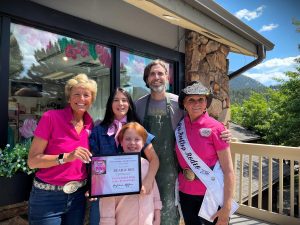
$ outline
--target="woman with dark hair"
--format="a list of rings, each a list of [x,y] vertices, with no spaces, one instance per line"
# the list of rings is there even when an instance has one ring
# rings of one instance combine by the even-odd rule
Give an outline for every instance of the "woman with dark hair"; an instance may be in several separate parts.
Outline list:
[[[135,107],[131,97],[129,93],[127,91],[120,87],[119,87],[114,90],[114,91],[109,97],[106,106],[106,110],[103,121],[102,120],[101,125],[106,125],[108,126],[112,124],[114,120],[115,116],[115,114],[113,111],[113,107],[114,99],[118,92],[124,96],[128,102],[129,106],[128,110],[126,114],[127,118],[127,122],[139,122],[138,118],[135,111]]]
[[[123,125],[129,122],[139,122],[138,118],[137,118],[134,105],[131,97],[129,93],[124,89],[119,87],[114,90],[109,97],[106,106],[106,110],[104,118],[102,122],[98,125],[94,127],[90,136],[89,141],[91,150],[93,155],[108,155],[117,154],[122,152],[121,148],[116,137],[118,133],[121,129]],[[155,152],[151,143],[154,135],[149,135],[142,153],[145,155],[149,162],[149,170],[146,176],[142,182],[142,190],[141,192],[145,194],[149,193],[152,187],[159,164],[158,158]],[[90,225],[99,224],[99,201],[91,203],[90,218]]]

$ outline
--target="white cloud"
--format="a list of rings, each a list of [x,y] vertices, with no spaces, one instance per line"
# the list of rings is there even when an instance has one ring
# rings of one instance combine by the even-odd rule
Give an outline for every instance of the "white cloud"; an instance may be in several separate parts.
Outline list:
[[[248,9],[244,9],[240,10],[239,11],[235,13],[235,16],[240,19],[245,19],[249,21],[250,21],[257,18],[261,16],[263,12],[263,9],[266,7],[263,5],[257,8],[257,9],[253,11],[249,11]]]
[[[247,76],[255,80],[260,82],[261,83],[266,86],[275,85],[279,83],[273,78],[278,78],[282,79],[287,80],[287,78],[283,72],[273,72],[271,73],[267,71],[259,73],[253,73],[249,71],[249,72],[244,73],[243,75]]]
[[[260,65],[255,66],[254,69],[268,69],[270,68],[285,69],[286,71],[287,67],[295,67],[296,64],[295,59],[300,57],[300,55],[294,57],[280,58],[275,58],[271,59],[259,64]]]
[[[258,65],[252,69],[244,73],[243,74],[260,82],[266,86],[268,86],[278,84],[278,82],[274,80],[274,78],[278,78],[282,79],[287,80],[287,78],[285,74],[285,72],[290,71],[296,71],[296,64],[295,59],[300,57],[300,55],[294,57],[280,58],[276,58],[268,60]]]
[[[260,28],[259,32],[270,31],[278,27],[280,25],[276,24],[270,23],[272,24],[267,25],[263,25],[261,29]]]

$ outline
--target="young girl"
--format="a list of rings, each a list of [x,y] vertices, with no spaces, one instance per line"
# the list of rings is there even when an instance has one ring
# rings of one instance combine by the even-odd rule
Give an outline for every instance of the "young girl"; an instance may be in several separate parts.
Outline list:
[[[151,190],[150,194],[127,195],[101,198],[99,203],[100,209],[100,225],[160,225],[160,211],[162,207],[160,196],[156,182],[154,181],[153,189]],[[130,122],[123,126],[118,135],[118,140],[122,147],[125,153],[134,152],[140,152],[142,149],[147,138],[147,132],[138,122]],[[148,160],[141,158],[142,180],[148,172],[149,165]]]
[[[107,101],[105,115],[103,121],[99,125],[95,126],[89,138],[89,143],[91,151],[93,155],[106,155],[117,154],[123,151],[118,147],[118,142],[116,137],[118,132],[119,132],[120,124],[125,124],[129,122],[139,122],[135,112],[135,107],[131,97],[129,93],[122,88],[118,87],[112,92]],[[142,181],[143,188],[142,190],[147,194],[152,187],[155,176],[159,166],[159,161],[155,151],[151,143],[154,136],[148,135],[145,148],[143,148],[143,152],[149,162],[149,170],[146,176]],[[100,219],[99,210],[99,200],[91,202],[90,213],[90,225],[99,225],[99,217]]]

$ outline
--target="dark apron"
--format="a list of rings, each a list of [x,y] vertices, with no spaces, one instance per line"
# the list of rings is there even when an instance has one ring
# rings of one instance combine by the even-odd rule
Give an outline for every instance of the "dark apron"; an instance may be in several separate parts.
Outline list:
[[[156,136],[152,142],[153,146],[159,158],[160,164],[158,171],[156,175],[156,180],[159,189],[163,207],[161,213],[161,225],[177,225],[179,222],[179,215],[177,207],[175,205],[175,187],[176,179],[178,174],[177,163],[175,152],[175,137],[172,125],[170,113],[171,109],[171,105],[170,101],[168,97],[166,97],[166,106],[167,115],[148,115],[148,109],[150,98],[149,94],[146,105],[143,125],[147,130],[149,132]]]

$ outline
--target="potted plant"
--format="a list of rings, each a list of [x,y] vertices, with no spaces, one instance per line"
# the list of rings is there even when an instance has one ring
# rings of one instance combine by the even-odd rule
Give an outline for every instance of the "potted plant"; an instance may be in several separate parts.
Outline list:
[[[13,204],[24,201],[28,200],[31,188],[34,171],[27,166],[28,153],[31,143],[30,139],[22,143],[18,143],[13,147],[6,145],[5,149],[0,149],[0,192],[1,190],[0,206]]]

